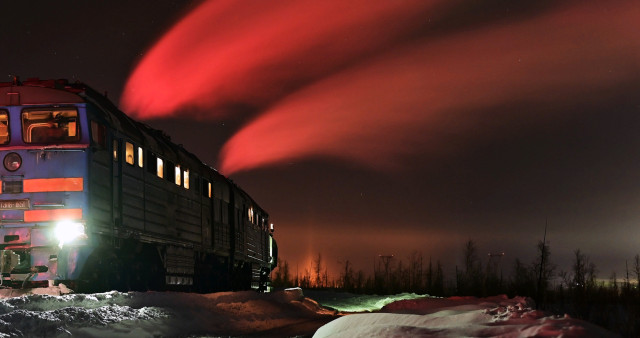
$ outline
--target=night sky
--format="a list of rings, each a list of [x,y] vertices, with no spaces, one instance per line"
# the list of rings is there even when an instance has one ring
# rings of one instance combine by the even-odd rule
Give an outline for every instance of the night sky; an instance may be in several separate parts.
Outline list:
[[[332,276],[346,259],[369,273],[380,253],[406,260],[412,250],[442,261],[449,272],[462,263],[462,248],[467,239],[475,240],[482,257],[491,252],[506,252],[501,266],[508,273],[515,258],[530,262],[547,223],[553,262],[568,271],[573,251],[580,248],[597,266],[601,278],[615,272],[622,277],[626,259],[630,263],[640,248],[640,5],[632,1],[537,1],[533,3],[505,1],[235,1],[156,1],[152,2],[122,1],[13,1],[2,5],[0,66],[6,82],[13,76],[79,80],[106,94],[128,114],[160,129],[244,188],[271,216],[282,257],[301,272],[310,268],[311,258],[321,252]]]

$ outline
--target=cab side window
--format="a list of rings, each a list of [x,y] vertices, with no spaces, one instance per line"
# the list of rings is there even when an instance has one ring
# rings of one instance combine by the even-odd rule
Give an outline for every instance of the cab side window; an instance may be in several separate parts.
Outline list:
[[[107,145],[106,128],[105,126],[100,124],[95,121],[91,121],[91,137],[93,145],[100,149],[105,149]]]
[[[5,144],[9,143],[10,138],[9,133],[9,128],[8,113],[5,111],[0,110],[0,144]]]

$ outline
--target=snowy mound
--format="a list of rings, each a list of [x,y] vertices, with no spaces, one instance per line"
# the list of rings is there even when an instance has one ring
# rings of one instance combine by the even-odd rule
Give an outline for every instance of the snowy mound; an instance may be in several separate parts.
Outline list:
[[[534,310],[528,299],[517,297],[512,299],[502,296],[481,299],[469,297],[435,298],[411,294],[388,296],[357,295],[322,291],[311,291],[305,294],[299,288],[264,294],[252,291],[203,294],[169,292],[111,292],[91,294],[72,294],[65,286],[42,289],[24,290],[0,289],[0,337],[187,337],[232,336],[281,337],[305,336],[324,337],[373,337],[438,335],[447,337],[474,336],[608,337],[614,335],[599,327],[566,316],[556,317]],[[357,309],[366,313],[346,314]],[[325,308],[326,304],[331,304],[332,310]]]
[[[25,337],[29,336],[66,337],[70,336],[87,337],[148,337],[152,336],[247,335],[284,335],[312,334],[316,328],[335,318],[333,312],[323,308],[314,301],[304,297],[300,288],[268,294],[260,294],[252,291],[203,294],[168,292],[123,293],[114,291],[94,294],[70,294],[63,288],[52,287],[45,289],[21,290],[0,290],[0,337]]]
[[[389,304],[402,300],[407,300],[430,297],[427,295],[420,295],[412,293],[404,293],[393,295],[373,295],[355,294],[343,292],[324,291],[312,290],[304,290],[304,295],[320,303],[324,307],[336,310],[343,314],[361,312],[369,312],[378,311]]]
[[[353,314],[339,318],[323,326],[316,331],[314,337],[386,337],[419,336],[459,337],[463,336],[552,337],[615,337],[614,334],[592,324],[565,316],[561,317],[549,316],[540,311],[533,310],[530,303],[526,299],[519,297],[509,299],[505,296],[480,299],[472,297],[454,297],[446,299],[424,298],[398,301],[385,306],[380,313]]]

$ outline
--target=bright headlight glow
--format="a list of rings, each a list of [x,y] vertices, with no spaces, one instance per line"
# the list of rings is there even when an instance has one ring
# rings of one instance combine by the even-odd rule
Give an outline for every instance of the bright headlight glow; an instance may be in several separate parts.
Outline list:
[[[54,231],[54,235],[59,242],[59,247],[62,248],[66,244],[80,238],[86,238],[85,232],[85,228],[84,224],[76,222],[68,221],[61,221],[56,224]]]

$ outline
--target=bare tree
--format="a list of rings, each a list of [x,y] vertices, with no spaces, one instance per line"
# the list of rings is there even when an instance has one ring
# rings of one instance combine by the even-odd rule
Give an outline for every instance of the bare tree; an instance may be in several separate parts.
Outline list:
[[[325,264],[325,267],[323,275],[323,287],[328,287],[330,285],[329,282],[328,274],[328,270]]]
[[[300,283],[300,286],[303,288],[309,288],[312,286],[311,279],[311,274],[310,270],[305,268],[304,273],[304,274]]]
[[[469,275],[475,273],[479,260],[477,254],[477,250],[475,242],[470,240],[465,243],[464,252],[465,274]]]
[[[443,268],[441,262],[438,260],[436,264],[436,270],[434,279],[433,292],[434,295],[443,296],[444,294],[444,277]]]
[[[433,291],[434,284],[433,281],[433,271],[432,260],[430,256],[429,263],[429,264],[426,277],[426,288],[427,292],[432,293]]]
[[[535,274],[537,274],[536,301],[536,306],[538,307],[544,303],[545,295],[549,285],[549,283],[553,276],[556,266],[550,262],[550,255],[551,255],[549,246],[546,241],[546,229],[545,232],[545,239],[538,242],[537,247],[538,254],[537,258],[533,263],[532,269]]]
[[[636,254],[634,261],[634,271],[636,275],[636,279],[638,287],[640,288],[640,254]]]
[[[354,275],[353,269],[349,260],[347,259],[344,263],[344,267],[340,277],[342,286],[345,290],[352,290],[354,286],[354,280],[353,282],[354,277],[353,273]]]
[[[315,287],[322,287],[322,269],[323,271],[322,258],[321,253],[318,253],[317,257],[314,259],[313,264],[313,268],[315,280]]]
[[[616,272],[615,271],[611,273],[610,281],[611,287],[611,291],[617,296],[619,292],[619,290]]]
[[[422,288],[422,274],[423,276],[422,267],[423,261],[421,253],[415,250],[410,253],[409,259],[409,267],[410,271],[409,290],[415,292],[419,292]]]
[[[288,287],[290,287],[292,284],[291,277],[289,269],[289,263],[285,260],[282,267],[282,278],[283,286]]]
[[[480,295],[482,292],[482,285],[483,283],[481,261],[478,257],[476,245],[471,239],[465,243],[463,252],[464,262],[464,270],[461,276],[458,276],[458,291],[467,295]]]
[[[594,263],[589,261],[589,258],[580,251],[578,248],[574,253],[574,262],[572,268],[573,272],[572,287],[573,288],[581,290],[590,289],[594,288],[596,283],[596,275],[597,271]]]
[[[585,287],[587,276],[587,257],[578,249],[574,251],[574,255],[575,255],[573,264],[572,268],[573,276],[572,283],[572,287],[582,289]]]
[[[535,287],[535,272],[522,262],[520,259],[516,258],[514,262],[513,269],[511,284],[511,288],[514,293],[518,295],[532,295]]]
[[[358,270],[358,271],[355,278],[355,288],[359,290],[361,290],[365,287],[366,279],[364,271],[360,270]]]
[[[628,262],[629,261],[625,260],[625,269],[626,271],[624,285],[624,289],[625,293],[629,293],[631,289],[631,285],[629,271]]]

